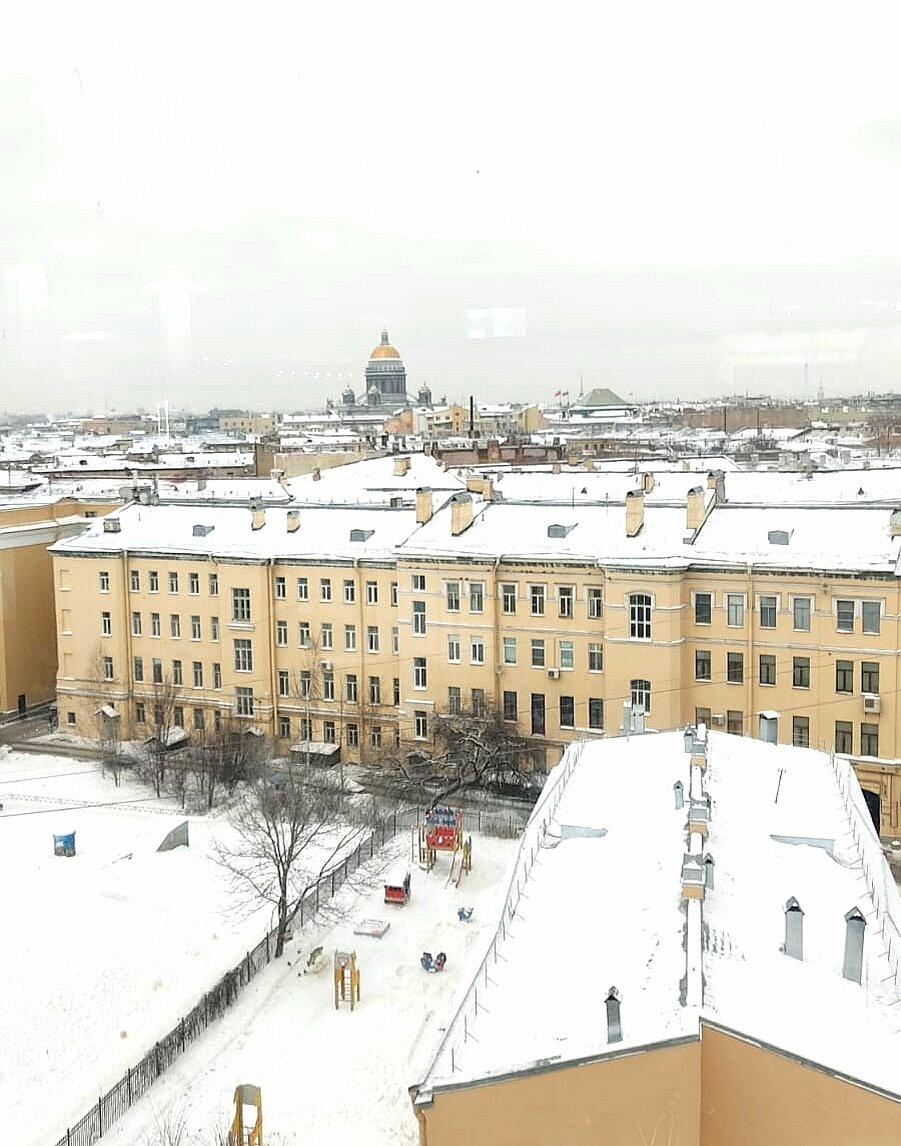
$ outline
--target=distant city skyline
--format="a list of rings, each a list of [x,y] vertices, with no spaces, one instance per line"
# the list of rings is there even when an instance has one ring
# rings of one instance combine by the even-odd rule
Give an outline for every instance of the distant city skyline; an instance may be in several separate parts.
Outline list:
[[[745,392],[818,393],[893,389],[901,356],[901,99],[894,51],[901,38],[901,9],[884,0],[862,7],[848,2],[701,6],[701,10],[561,4],[553,12],[458,4],[437,38],[422,7],[400,0],[386,12],[355,2],[313,12],[271,2],[240,21],[202,0],[189,11],[163,0],[138,34],[126,15],[88,0],[76,12],[52,7],[53,37],[40,4],[15,12],[0,43],[0,137],[5,157],[0,199],[0,403],[8,408],[153,405],[164,397],[184,408],[253,404],[263,408],[321,407],[350,381],[361,392],[366,355],[384,324],[404,356],[411,393],[426,381],[436,397],[542,400],[564,387],[607,385],[633,401]]]

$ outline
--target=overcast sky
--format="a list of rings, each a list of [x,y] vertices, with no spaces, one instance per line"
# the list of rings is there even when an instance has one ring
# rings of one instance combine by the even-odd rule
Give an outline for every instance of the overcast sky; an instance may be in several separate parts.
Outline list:
[[[350,382],[360,391],[365,361],[384,323],[406,362],[410,389],[427,380],[436,396],[535,400],[600,384],[645,398],[749,392],[895,388],[901,359],[901,4],[886,2],[616,3],[397,2],[242,4],[159,0],[152,6],[34,1],[5,16],[0,46],[0,408],[130,408],[168,396],[175,406],[316,407]]]

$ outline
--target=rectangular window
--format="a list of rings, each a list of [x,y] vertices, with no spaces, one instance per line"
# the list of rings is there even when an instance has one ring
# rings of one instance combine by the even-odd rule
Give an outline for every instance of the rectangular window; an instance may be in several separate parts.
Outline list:
[[[344,647],[345,651],[355,651],[357,646],[356,635],[356,625],[344,625]]]
[[[854,686],[854,665],[852,661],[844,660],[836,660],[836,676],[835,691],[839,693],[852,693]]]
[[[398,626],[392,626],[391,633],[391,649],[393,654],[399,654],[399,630]]]
[[[602,698],[589,698],[588,703],[588,728],[595,730],[602,730],[604,726],[604,711]]]
[[[143,657],[139,656],[135,656],[133,659],[133,678],[135,682],[140,683],[144,681],[144,666]]]
[[[371,726],[370,735],[370,747],[374,749],[380,749],[382,746],[382,731],[381,726],[377,725]]]
[[[188,591],[190,595],[199,595],[200,591],[200,580],[198,572],[189,572],[189,584]]]
[[[414,601],[412,604],[412,630],[413,634],[418,636],[425,635],[426,631],[426,605],[424,601]]]
[[[234,645],[234,667],[236,671],[245,672],[250,672],[253,668],[253,661],[252,642],[248,639],[235,639],[233,643]]]
[[[531,733],[534,735],[545,735],[545,698],[544,694],[531,694],[530,703],[531,725]]]
[[[776,628],[777,618],[777,597],[774,595],[764,595],[759,598],[759,627],[771,629]]]
[[[799,747],[809,747],[809,718],[805,716],[793,716],[792,721],[792,745]]]
[[[502,603],[502,612],[507,615],[514,615],[516,612],[517,588],[516,583],[505,583],[501,585]]]
[[[863,601],[861,605],[862,631],[869,634],[879,634],[881,625],[881,606],[879,602]]]
[[[744,595],[740,594],[727,594],[727,625],[731,627],[742,627],[744,624],[744,616],[745,602]]]
[[[358,699],[358,684],[356,674],[349,673],[345,675],[345,700],[351,703],[357,703]]]
[[[327,701],[335,701],[335,685],[334,672],[331,670],[323,670],[323,698]]]
[[[142,701],[135,704],[135,721],[142,724],[146,722],[146,712],[145,705]]]
[[[812,598],[808,597],[793,597],[792,603],[793,629],[797,631],[810,631],[811,625],[812,603]]]
[[[853,727],[851,722],[845,721],[835,721],[835,751],[839,753],[850,754],[853,752]]]
[[[290,739],[291,735],[291,723],[289,717],[280,716],[278,722],[280,739]]]
[[[558,642],[558,653],[559,657],[558,666],[561,670],[572,670],[574,667],[574,642],[566,640],[562,640]]]
[[[289,642],[288,635],[288,622],[285,620],[278,620],[276,623],[275,640],[276,645],[280,647],[287,647]]]
[[[217,662],[212,665],[213,671],[213,688],[217,690],[222,690],[222,679],[221,664]]]
[[[572,618],[574,614],[574,602],[575,596],[574,587],[570,586],[558,586],[557,592],[558,606],[558,615],[562,618]]]
[[[393,608],[398,606],[398,584],[395,580],[390,583],[390,604]]]
[[[321,627],[321,646],[323,650],[333,650],[333,627],[331,623],[323,623]]]
[[[330,720],[323,721],[323,738],[324,742],[333,744],[336,743],[336,725],[334,721]]]
[[[299,698],[303,700],[309,700],[312,696],[312,670],[301,670],[298,676],[298,688]]]
[[[697,650],[695,653],[695,679],[702,681],[710,681],[712,676],[711,667],[711,654],[710,650]]]
[[[712,618],[712,594],[708,592],[699,592],[694,595],[694,611],[696,624],[711,624]]]
[[[701,724],[710,725],[711,721],[711,710],[708,708],[700,707],[696,707],[695,712],[695,721],[696,727]]]
[[[331,578],[320,578],[320,602],[331,602],[332,598]]]
[[[159,613],[151,612],[151,637],[161,637],[161,619]]]
[[[412,589],[413,592],[426,592],[426,579],[424,574],[413,574],[411,579]]]
[[[209,595],[214,597],[219,595],[219,578],[217,573],[210,573],[208,579],[208,591]]]
[[[174,685],[179,686],[183,686],[183,667],[181,659],[174,659],[172,663],[173,671],[172,676]]]
[[[141,636],[142,632],[142,615],[139,611],[134,611],[131,616],[132,618],[132,636]]]
[[[589,619],[600,619],[603,615],[603,597],[601,588],[589,586],[587,589],[587,614]]]
[[[378,587],[378,583],[375,581],[366,581],[366,605],[377,605],[379,600]]]
[[[281,697],[288,697],[290,694],[290,676],[288,670],[279,670],[277,676],[277,681],[278,695]]]
[[[427,713],[417,709],[414,713],[414,737],[419,740],[425,740],[428,736],[428,724]]]
[[[148,572],[149,588],[148,592],[155,593],[159,591],[159,576],[157,571],[152,570]]]
[[[369,676],[368,681],[368,688],[369,704],[376,706],[381,705],[381,681],[379,676]]]
[[[473,688],[471,692],[471,707],[472,715],[477,718],[484,718],[487,712],[485,690],[480,688]]]
[[[103,680],[110,681],[114,679],[114,671],[113,658],[110,656],[103,656]]]
[[[533,616],[545,616],[546,585],[530,585],[531,612]]]
[[[637,593],[629,595],[629,613],[630,635],[631,639],[649,640],[651,636],[651,598],[649,594]]]
[[[451,715],[458,715],[462,712],[461,690],[458,686],[448,686],[448,713]]]
[[[836,616],[836,625],[837,631],[844,632],[852,632],[854,625],[854,600],[837,600],[835,604]]]
[[[515,665],[517,662],[517,642],[515,637],[505,637],[503,639],[503,663],[507,665]]]
[[[514,722],[518,720],[518,700],[516,691],[503,691],[503,720]]]
[[[140,592],[140,572],[137,570],[130,570],[130,588],[132,592]]]
[[[459,663],[461,659],[461,644],[459,635],[451,634],[447,636],[447,658],[449,663]]]
[[[727,654],[727,679],[728,683],[743,683],[743,654],[731,652]]]
[[[307,577],[298,577],[296,581],[296,595],[298,601],[309,601],[309,583]]]
[[[100,571],[98,575],[99,583],[99,591],[102,593],[110,593],[110,576],[108,571]]]
[[[287,595],[286,586],[286,576],[275,576],[274,581],[274,595],[276,599],[285,600]]]
[[[650,714],[651,710],[651,686],[650,681],[643,679],[634,679],[630,681],[630,699],[633,706],[643,709],[645,714]]]
[[[245,623],[251,621],[251,594],[249,588],[232,588],[232,619],[234,622]]]
[[[759,683],[762,685],[776,685],[776,659],[775,655],[761,655],[759,659]]]
[[[313,722],[311,718],[307,717],[301,717],[299,723],[299,740],[313,740]]]
[[[210,633],[212,641],[217,642],[220,640],[220,631],[219,616],[212,616],[210,619]]]
[[[191,615],[191,640],[201,640],[202,636],[201,623],[201,619],[199,615]]]
[[[184,728],[184,708],[181,706],[175,706],[173,709],[173,724],[179,728]]]
[[[236,704],[235,709],[237,716],[250,717],[254,716],[254,696],[252,687],[239,687],[235,689]]]
[[[544,639],[532,639],[530,643],[531,651],[531,663],[532,667],[545,667],[546,661],[545,643]]]
[[[743,735],[743,712],[739,710],[727,710],[727,725],[726,729],[727,733],[740,736]]]
[[[169,593],[176,594],[179,592],[179,576],[177,571],[170,571],[168,574],[168,589]]]
[[[359,734],[358,725],[355,723],[348,723],[346,727],[347,747],[359,747]]]
[[[861,691],[864,693],[875,694],[879,694],[879,666],[878,662],[869,662],[865,661],[861,663]]]
[[[575,725],[575,709],[574,698],[571,696],[561,696],[559,699],[559,723],[561,728],[573,728]]]
[[[170,617],[170,634],[172,638],[180,639],[181,635],[180,620],[180,614],[172,614]]]
[[[470,662],[475,665],[479,665],[484,664],[484,642],[483,637],[479,635],[470,638]]]
[[[103,611],[101,614],[101,635],[105,637],[110,637],[112,632],[111,619],[111,613],[107,611]]]
[[[152,663],[152,682],[155,684],[163,684],[162,661],[157,658],[153,658]]]
[[[396,676],[392,681],[392,702],[395,707],[399,706],[400,702],[400,679]]]
[[[380,639],[379,628],[376,626],[367,626],[367,648],[369,653],[378,653],[380,648]]]
[[[417,689],[425,689],[427,686],[427,680],[426,657],[413,657],[413,687]]]
[[[590,672],[599,672],[603,671],[603,645],[599,642],[589,642],[588,647],[588,668]]]
[[[351,604],[355,602],[355,584],[353,580],[344,579],[343,584],[343,599],[345,604]]]
[[[810,657],[793,657],[793,687],[798,688],[810,688]]]
[[[192,662],[193,680],[193,687],[198,688],[203,688],[203,662],[195,661]]]
[[[479,581],[471,581],[469,587],[469,606],[470,612],[477,613],[482,613],[484,609],[484,583]]]
[[[860,728],[860,754],[863,756],[874,757],[878,757],[879,753],[879,731],[877,725],[870,723],[861,723]]]
[[[298,621],[298,646],[302,648],[309,648],[312,643],[310,621]]]

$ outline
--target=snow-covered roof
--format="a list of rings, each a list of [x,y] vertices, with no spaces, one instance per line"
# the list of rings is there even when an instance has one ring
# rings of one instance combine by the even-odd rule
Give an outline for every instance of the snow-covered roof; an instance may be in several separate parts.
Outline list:
[[[901,1096],[901,993],[898,986],[901,904],[852,771],[845,761],[836,766],[828,754],[721,734],[709,735],[704,789],[711,799],[709,836],[690,836],[700,858],[711,855],[715,874],[687,917],[681,906],[690,794],[698,774],[679,732],[573,744],[549,778],[500,892],[497,917],[488,922],[452,1011],[436,1020],[441,1032],[419,1089],[424,1101],[437,1088],[602,1054],[608,1050],[604,1000],[611,985],[621,996],[622,1051],[694,1033],[705,1018],[867,1084]],[[867,921],[861,982],[843,977],[845,915],[857,909]],[[786,904],[794,897],[804,911],[803,959],[784,954]],[[673,796],[676,780],[684,786],[684,807]]]
[[[459,490],[465,487],[465,481],[452,472],[445,472],[441,464],[429,455],[415,453],[407,455],[389,455],[321,469],[318,479],[311,473],[287,479],[284,484],[299,504],[387,504],[392,496],[406,495],[411,504],[417,488],[427,487],[437,490]],[[404,474],[395,474],[395,463],[401,456],[407,459],[409,467]]]

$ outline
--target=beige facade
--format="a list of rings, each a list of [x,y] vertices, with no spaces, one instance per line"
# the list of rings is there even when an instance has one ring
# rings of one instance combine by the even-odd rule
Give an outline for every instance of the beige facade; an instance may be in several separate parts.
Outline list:
[[[887,1145],[901,1139],[901,1100],[705,1021],[697,1038],[605,1056],[559,1067],[548,1066],[491,1081],[436,1091],[430,1101],[414,1107],[419,1122],[421,1146],[453,1146],[462,1140],[475,1146],[542,1146],[553,1141],[575,1146],[609,1143],[613,1146],[644,1146],[655,1141],[680,1146],[758,1146],[791,1142],[795,1146],[841,1146],[861,1142]]]
[[[590,558],[570,549],[564,509],[498,505],[487,488],[481,518],[473,524],[474,490],[433,513],[431,494],[421,492],[416,518],[409,509],[382,510],[397,539],[373,557],[363,544],[343,542],[332,559],[316,554],[316,537],[335,508],[302,509],[305,552],[284,552],[285,510],[267,510],[277,532],[254,530],[250,511],[238,510],[246,553],[219,547],[213,531],[206,553],[183,554],[175,543],[147,552],[139,529],[125,548],[111,532],[86,546],[58,548],[55,558],[62,718],[81,726],[98,692],[90,686],[98,653],[113,658],[113,690],[132,724],[150,699],[151,669],[183,680],[179,709],[187,727],[238,706],[238,689],[253,689],[252,721],[281,740],[336,740],[351,760],[376,759],[381,748],[429,742],[433,714],[454,709],[495,709],[532,742],[549,767],[570,741],[621,729],[625,705],[643,708],[647,726],[663,731],[698,721],[738,734],[839,751],[853,757],[885,836],[901,829],[901,735],[897,707],[901,637],[901,590],[894,571],[872,568],[772,567],[711,560],[656,560],[642,544],[643,509],[636,503],[615,511],[614,527],[634,531],[637,560]],[[531,558],[510,556],[512,545],[490,527],[495,519],[513,533],[539,531],[543,543]],[[603,537],[613,513],[591,508],[575,513],[585,537]],[[248,590],[252,609],[246,633],[233,618],[233,593]],[[252,641],[252,669],[236,668],[235,639]],[[175,507],[139,507],[149,522]],[[135,657],[142,658],[144,681],[134,679]],[[884,520],[887,539],[890,511],[866,510]],[[102,613],[109,613],[110,637],[101,634]],[[198,511],[182,506],[184,522]],[[515,548],[529,552],[528,537]]]

